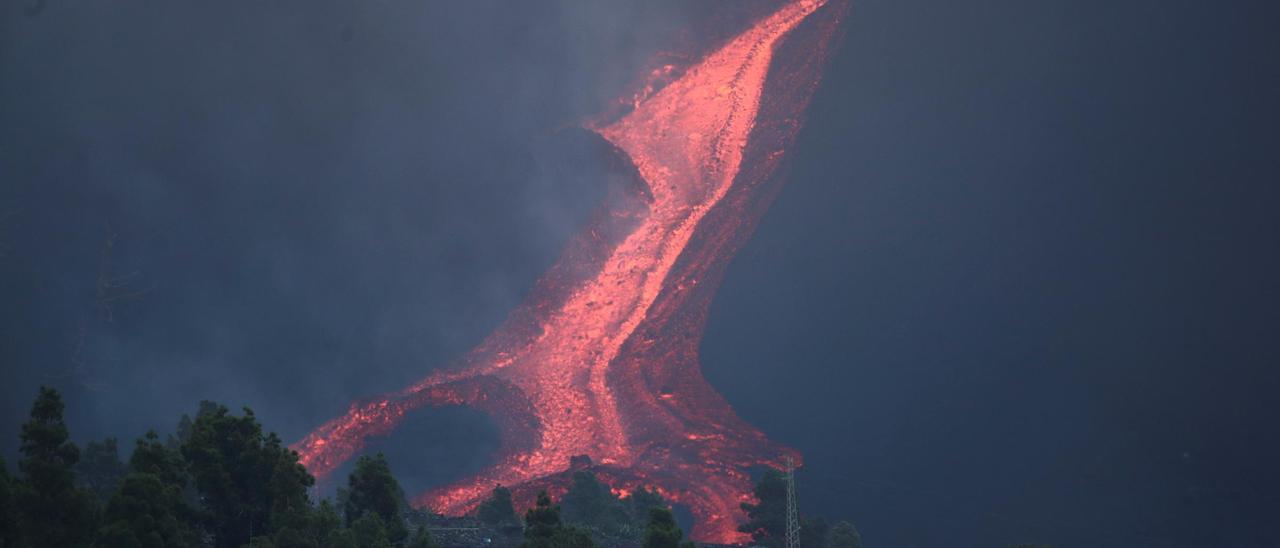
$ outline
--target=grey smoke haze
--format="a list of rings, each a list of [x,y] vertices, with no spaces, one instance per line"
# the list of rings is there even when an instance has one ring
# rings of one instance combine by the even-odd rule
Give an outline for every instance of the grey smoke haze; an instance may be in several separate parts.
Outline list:
[[[857,521],[869,546],[993,546],[1032,541],[1061,546],[1274,546],[1280,442],[1277,438],[1277,206],[1277,7],[1265,2],[894,1],[857,1],[787,168],[789,183],[729,272],[715,303],[703,348],[706,375],[746,419],[807,455],[799,480],[802,511]],[[576,126],[629,94],[650,61],[704,43],[700,29],[728,27],[743,7],[732,2],[534,2],[80,3],[49,0],[0,6],[0,451],[13,463],[19,426],[40,383],[62,388],[77,441],[167,429],[202,398],[251,408],[287,439],[295,439],[360,398],[399,388],[470,350],[516,305],[605,193],[610,174]],[[447,481],[481,465],[496,441],[483,419],[467,411],[425,412],[381,444],[411,488]],[[116,235],[109,273],[121,283],[108,321],[96,292],[107,225]]]
[[[83,426],[112,432],[153,411],[164,426],[196,396],[249,403],[278,427],[297,434],[358,396],[400,387],[469,348],[513,307],[600,195],[603,185],[536,155],[616,95],[601,94],[639,59],[644,38],[664,32],[648,19],[679,29],[670,6],[661,18],[639,6],[586,12],[570,4],[520,8],[492,3],[447,11],[428,5],[182,6],[135,2],[90,6],[49,5],[35,17],[6,17],[4,59],[4,93],[5,227],[7,288],[17,303],[5,333],[15,362],[41,362],[12,371],[28,381],[44,378],[83,388],[104,408],[85,415],[102,424]],[[119,236],[111,256],[114,274],[138,273],[129,283],[143,295],[116,304],[114,323],[100,321],[94,304],[101,250],[107,225]],[[83,317],[89,326],[88,364],[72,372],[69,363]],[[8,383],[12,416],[25,406],[31,382]],[[280,388],[291,385],[299,399],[281,397]]]
[[[14,3],[4,8],[3,82],[3,121],[4,210],[5,376],[2,448],[16,449],[18,423],[37,384],[54,384],[68,393],[73,427],[80,438],[113,434],[129,439],[149,428],[169,430],[178,414],[204,398],[251,407],[286,438],[295,439],[359,398],[398,389],[467,351],[514,307],[604,191],[606,180],[571,129],[615,99],[661,42],[685,27],[680,6],[468,3],[465,7],[421,4],[183,5],[146,2],[76,5],[56,2],[25,18]],[[111,294],[141,294],[113,303],[111,322],[98,304],[99,271],[108,230],[116,235],[109,275],[130,278]]]

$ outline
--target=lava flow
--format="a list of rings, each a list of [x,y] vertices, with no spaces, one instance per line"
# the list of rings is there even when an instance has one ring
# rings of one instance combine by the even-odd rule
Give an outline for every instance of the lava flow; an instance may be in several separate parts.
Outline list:
[[[294,445],[307,469],[323,478],[362,449],[368,437],[389,434],[407,413],[422,407],[465,405],[491,414],[500,429],[503,447],[497,463],[475,476],[418,496],[413,503],[447,514],[469,513],[498,483],[512,488],[518,502],[527,503],[538,489],[563,490],[571,466],[591,465],[600,477],[622,492],[646,486],[691,509],[697,522],[692,537],[707,542],[739,542],[740,503],[750,499],[749,468],[800,456],[769,441],[760,431],[745,423],[702,377],[696,354],[708,306],[726,265],[775,194],[779,184],[771,175],[795,135],[845,3],[835,0],[795,0],[756,20],[750,27],[711,52],[669,84],[637,102],[633,110],[615,122],[592,129],[611,145],[638,182],[635,189],[581,234],[511,317],[455,368],[433,374],[407,389],[353,405],[346,414],[325,424]]]

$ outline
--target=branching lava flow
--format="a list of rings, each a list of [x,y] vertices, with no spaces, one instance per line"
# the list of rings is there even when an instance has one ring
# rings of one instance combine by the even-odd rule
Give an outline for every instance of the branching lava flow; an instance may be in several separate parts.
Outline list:
[[[466,405],[490,413],[500,427],[503,448],[498,462],[478,475],[418,496],[413,502],[443,513],[468,513],[498,483],[509,487],[525,503],[537,489],[561,489],[572,457],[588,456],[600,476],[621,491],[647,485],[692,510],[697,521],[692,537],[704,541],[737,542],[745,539],[736,529],[739,503],[750,498],[749,467],[778,464],[797,453],[770,442],[761,432],[742,421],[701,376],[696,351],[708,305],[727,262],[778,189],[772,173],[798,130],[799,118],[815,86],[825,50],[845,6],[818,0],[796,0],[780,7],[710,53],[669,84],[637,102],[633,110],[615,122],[593,129],[629,161],[642,185],[580,236],[511,318],[453,369],[433,374],[407,389],[353,405],[348,413],[325,424],[294,445],[307,469],[322,478],[361,450],[369,437],[388,434],[409,411],[428,406]]]

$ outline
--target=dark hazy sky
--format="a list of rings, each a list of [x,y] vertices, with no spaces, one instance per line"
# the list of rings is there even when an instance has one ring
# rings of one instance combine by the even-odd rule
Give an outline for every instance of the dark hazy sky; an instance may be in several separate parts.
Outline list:
[[[788,185],[731,267],[715,303],[703,346],[705,373],[747,420],[807,455],[798,480],[802,511],[856,521],[869,547],[999,546],[1019,541],[1095,547],[1262,547],[1280,544],[1279,335],[1280,12],[1272,1],[857,1],[787,168]],[[0,450],[13,463],[19,426],[40,383],[62,388],[77,441],[167,429],[202,398],[250,407],[290,441],[342,410],[355,398],[399,388],[470,349],[514,307],[603,195],[604,164],[574,127],[620,97],[657,52],[681,52],[711,22],[733,21],[734,3],[501,2],[99,3],[23,0],[0,8]],[[411,488],[443,482],[482,465],[496,434],[474,413],[427,411],[381,445]],[[107,228],[116,235],[108,275],[121,283],[109,316],[95,301]]]

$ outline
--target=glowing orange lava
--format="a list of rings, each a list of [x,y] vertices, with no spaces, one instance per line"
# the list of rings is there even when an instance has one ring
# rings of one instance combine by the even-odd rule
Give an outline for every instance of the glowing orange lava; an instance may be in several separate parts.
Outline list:
[[[844,7],[825,6],[827,0],[796,0],[763,17],[661,89],[636,101],[634,110],[617,121],[594,130],[628,160],[642,184],[578,237],[521,308],[455,368],[434,374],[405,390],[351,406],[347,414],[323,425],[294,446],[311,472],[322,478],[361,450],[369,437],[389,433],[407,413],[424,406],[466,405],[492,414],[500,429],[503,449],[498,463],[475,476],[419,496],[413,502],[450,515],[469,512],[497,483],[511,487],[519,501],[528,501],[538,489],[563,490],[573,456],[575,466],[589,465],[620,493],[645,485],[690,508],[697,521],[692,537],[709,542],[740,542],[738,504],[750,498],[749,468],[800,456],[767,440],[761,432],[742,421],[701,376],[696,352],[708,304],[726,264],[777,190],[770,176],[799,128],[799,118],[817,81],[818,67]]]

